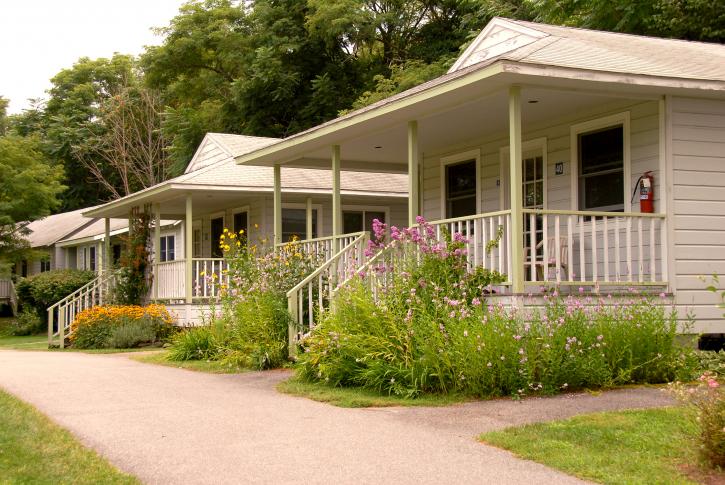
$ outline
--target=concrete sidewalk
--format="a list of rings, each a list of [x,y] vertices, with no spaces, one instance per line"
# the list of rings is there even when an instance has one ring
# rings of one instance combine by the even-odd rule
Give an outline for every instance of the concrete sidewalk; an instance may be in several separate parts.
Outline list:
[[[0,351],[0,386],[33,405],[125,471],[147,483],[172,484],[272,483],[581,483],[574,478],[475,441],[479,433],[521,423],[554,419],[598,410],[667,405],[671,402],[664,393],[653,389],[632,389],[605,393],[599,396],[573,395],[516,402],[505,400],[472,403],[442,408],[343,409],[275,392],[274,385],[291,374],[280,371],[234,375],[212,375],[135,362],[122,355],[94,355],[78,353]]]

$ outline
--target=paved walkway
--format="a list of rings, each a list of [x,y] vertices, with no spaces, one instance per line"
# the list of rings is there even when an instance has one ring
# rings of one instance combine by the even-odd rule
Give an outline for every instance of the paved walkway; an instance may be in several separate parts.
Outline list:
[[[0,386],[35,406],[123,470],[154,484],[293,483],[497,483],[581,483],[574,478],[475,441],[479,433],[521,423],[554,419],[589,411],[665,405],[670,402],[662,392],[652,389],[621,390],[594,396],[585,394],[526,400],[520,403],[504,400],[472,403],[442,408],[345,409],[277,393],[273,385],[290,374],[286,371],[231,375],[211,375],[135,362],[122,355],[96,355],[75,353],[0,351]]]

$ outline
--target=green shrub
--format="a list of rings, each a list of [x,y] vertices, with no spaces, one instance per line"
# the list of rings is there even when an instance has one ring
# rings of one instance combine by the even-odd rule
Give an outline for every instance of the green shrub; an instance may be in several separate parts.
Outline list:
[[[61,270],[52,270],[28,277],[19,279],[16,286],[19,302],[22,307],[34,309],[43,322],[47,322],[47,308],[88,283],[96,277],[95,272],[67,269]]]
[[[106,305],[93,307],[78,314],[72,325],[70,339],[73,346],[77,348],[87,349],[112,348],[130,348],[145,344],[153,344],[169,338],[175,331],[171,317],[163,305],[133,306]]]
[[[113,329],[106,343],[108,348],[133,348],[138,347],[143,344],[152,344],[156,343],[159,337],[158,330],[156,322],[148,320],[135,321],[131,320]]]
[[[697,437],[697,446],[701,456],[708,465],[714,468],[722,469],[725,465],[725,391],[721,386],[714,373],[704,372],[698,379],[698,384],[694,386],[677,383],[673,384],[670,389],[681,402],[683,402],[690,418],[699,429],[699,433]]]
[[[372,277],[390,270],[383,267],[342,289],[332,311],[326,313],[312,333],[304,339],[299,372],[304,379],[325,381],[335,386],[361,386],[396,395],[415,396],[421,393],[441,393],[454,392],[481,397],[511,395],[551,394],[565,390],[643,382],[665,382],[675,378],[689,351],[676,345],[677,315],[665,308],[665,303],[631,293],[615,304],[611,299],[573,296],[560,297],[555,290],[542,308],[524,312],[499,305],[487,305],[485,299],[502,276],[479,269],[471,272],[467,267],[464,236],[454,234],[439,243],[423,221],[420,229],[408,229],[401,235],[393,232],[393,239],[402,243],[403,254],[414,254],[408,248],[413,244],[418,256],[401,260],[394,273],[384,278]],[[375,298],[370,285],[377,287]]]
[[[43,332],[44,328],[43,322],[35,312],[25,309],[17,317],[10,325],[9,330],[10,335],[17,336],[25,336],[37,334]]]
[[[220,358],[229,364],[258,370],[280,367],[286,362],[288,355],[287,340],[290,318],[285,300],[275,293],[259,291],[248,295],[227,310],[222,318],[228,322],[229,338],[221,352]]]
[[[219,353],[221,347],[224,343],[224,337],[210,325],[192,327],[181,331],[172,338],[167,356],[168,360],[175,361],[200,360],[215,360]]]

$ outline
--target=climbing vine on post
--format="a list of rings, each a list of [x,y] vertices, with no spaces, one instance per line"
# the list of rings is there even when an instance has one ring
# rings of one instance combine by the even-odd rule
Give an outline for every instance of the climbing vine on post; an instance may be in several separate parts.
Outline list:
[[[142,210],[138,207],[134,207],[129,214],[129,231],[125,239],[124,249],[120,262],[120,274],[116,285],[115,298],[119,304],[134,305],[139,305],[146,296],[151,285],[152,276],[148,271],[150,264],[150,254],[149,249],[151,216],[150,205],[145,205]]]

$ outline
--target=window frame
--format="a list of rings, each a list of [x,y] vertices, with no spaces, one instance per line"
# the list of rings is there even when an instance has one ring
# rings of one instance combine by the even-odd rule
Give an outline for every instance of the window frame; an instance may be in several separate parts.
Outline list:
[[[447,193],[446,172],[447,166],[457,164],[471,160],[475,161],[476,190],[475,195],[476,215],[481,213],[482,188],[481,173],[481,149],[475,149],[457,153],[440,158],[440,219],[447,219]]]
[[[363,212],[363,225],[365,220],[365,212],[381,212],[385,214],[385,222],[389,227],[391,223],[390,216],[390,210],[389,206],[380,206],[358,205],[342,205],[343,219],[343,231],[344,229],[344,212]],[[363,231],[365,230],[363,227]]]
[[[317,235],[314,239],[325,237],[324,234],[324,229],[323,225],[324,221],[323,214],[323,208],[322,204],[317,203],[313,203],[312,206],[313,214],[313,218],[315,209],[317,213],[316,221],[317,231]],[[307,209],[307,203],[282,203],[282,210],[287,209]],[[282,227],[283,225],[284,217],[284,213],[282,211]],[[306,238],[300,238],[304,240]]]
[[[248,238],[249,236],[250,229],[252,225],[250,217],[250,209],[249,205],[242,206],[232,209],[231,214],[231,225],[234,226],[235,219],[236,215],[242,213],[246,213],[247,221],[247,227],[244,236]],[[232,227],[230,230],[232,229],[236,231],[236,228]]]
[[[522,158],[521,162],[522,184],[521,190],[523,196],[523,187],[525,183],[523,176],[524,169],[523,164],[523,153],[530,152],[536,150],[541,150],[542,156],[543,180],[543,208],[545,211],[548,207],[548,140],[546,136],[527,140],[522,142]],[[500,169],[499,178],[500,182],[499,187],[499,206],[501,210],[510,209],[510,169],[509,165],[510,161],[510,146],[507,145],[500,148],[499,153],[499,165]]]
[[[628,111],[592,119],[584,122],[571,125],[570,130],[570,185],[571,211],[597,211],[601,209],[593,208],[583,210],[579,208],[580,167],[579,154],[579,136],[591,132],[622,126],[623,136],[623,174],[624,184],[623,191],[624,197],[623,214],[632,212],[632,202],[629,196],[631,192],[631,129],[630,112]]]
[[[159,252],[159,263],[176,261],[176,253],[177,255],[176,246],[176,233],[167,233],[160,236],[159,241],[160,245]],[[169,238],[173,238],[173,246],[174,259],[168,259],[169,249]],[[165,254],[165,258],[161,255]]]

